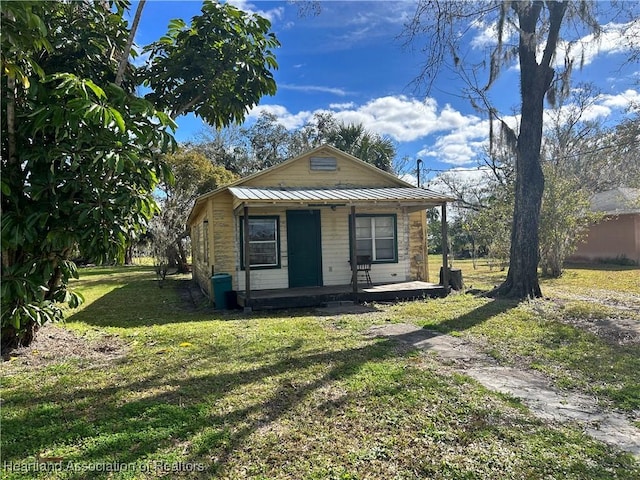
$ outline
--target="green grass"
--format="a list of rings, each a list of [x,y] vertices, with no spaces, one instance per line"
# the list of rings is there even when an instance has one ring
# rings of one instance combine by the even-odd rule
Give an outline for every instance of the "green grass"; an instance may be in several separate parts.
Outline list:
[[[52,472],[3,472],[3,478],[173,478],[179,475],[154,468],[162,461],[167,468],[176,462],[203,467],[204,472],[181,472],[181,478],[403,479],[432,478],[438,479],[639,478],[640,466],[636,460],[584,435],[579,428],[544,424],[513,398],[488,391],[475,382],[439,364],[434,358],[401,348],[394,342],[361,335],[369,325],[402,320],[486,341],[505,362],[522,361],[559,379],[575,377],[574,388],[587,388],[589,380],[619,392],[638,383],[638,366],[631,357],[639,353],[597,343],[598,339],[554,319],[564,312],[547,305],[496,302],[467,295],[453,295],[445,299],[378,307],[379,313],[326,317],[299,311],[246,315],[186,309],[176,289],[186,277],[171,277],[161,289],[147,266],[121,269],[84,269],[80,283],[88,303],[78,312],[70,312],[65,327],[91,342],[111,334],[127,354],[105,361],[62,358],[34,369],[8,362],[3,365],[2,406],[2,461],[22,465],[39,455],[60,457],[80,469]],[[88,469],[113,462],[132,464],[126,472],[96,473]],[[627,400],[619,402],[604,388],[597,395],[622,407],[638,399],[633,392],[623,394]],[[584,366],[586,351],[600,355],[590,368]]]
[[[591,322],[602,321],[608,322],[622,316],[629,321],[640,325],[640,270],[636,267],[597,265],[592,267],[574,266],[566,269],[560,279],[541,279],[544,299],[518,304],[512,302],[465,295],[450,296],[443,301],[417,302],[394,307],[396,318],[411,318],[415,323],[438,331],[482,339],[491,353],[502,362],[540,370],[550,377],[560,387],[580,390],[591,394],[603,404],[627,411],[640,410],[640,349],[637,344],[616,345],[599,336],[571,325],[573,319],[578,318]],[[462,268],[465,285],[473,284],[487,289],[503,280],[507,272],[491,271],[481,259],[475,270],[470,260],[454,261],[455,268]],[[621,310],[615,307],[626,303],[632,306]],[[439,259],[429,258],[432,265]]]
[[[591,394],[604,405],[628,411],[640,410],[640,349],[637,344],[613,345],[596,335],[564,323],[562,316],[574,316],[573,309],[559,310],[552,302],[542,300],[518,305],[512,302],[473,297],[466,295],[456,295],[443,300],[411,303],[396,306],[391,309],[395,321],[410,321],[427,328],[476,340],[489,353],[502,363],[542,371],[559,387],[579,390]],[[638,314],[630,314],[639,322]]]
[[[543,282],[543,286],[552,287],[559,287],[566,288],[614,290],[614,291],[640,294],[640,268],[636,266],[620,266],[614,265],[600,264],[598,265],[569,265],[565,270],[560,279],[547,279]]]
[[[625,266],[604,264],[592,265],[570,264],[564,268],[563,275],[559,279],[541,278],[541,287],[545,290],[559,288],[570,289],[585,292],[595,289],[640,294],[640,269],[636,266]],[[486,290],[498,285],[506,278],[507,271],[496,267],[490,269],[485,258],[477,259],[476,269],[473,266],[473,262],[468,259],[452,261],[452,268],[462,270],[464,282],[467,288]],[[429,255],[430,281],[437,282],[442,259],[441,255]]]

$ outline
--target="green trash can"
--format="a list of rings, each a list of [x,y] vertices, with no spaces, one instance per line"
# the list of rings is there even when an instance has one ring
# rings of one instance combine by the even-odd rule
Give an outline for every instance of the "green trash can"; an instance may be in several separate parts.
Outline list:
[[[232,275],[225,273],[220,273],[218,274],[214,274],[211,278],[212,283],[213,297],[216,309],[228,309],[227,299],[228,295],[226,294],[232,290]]]

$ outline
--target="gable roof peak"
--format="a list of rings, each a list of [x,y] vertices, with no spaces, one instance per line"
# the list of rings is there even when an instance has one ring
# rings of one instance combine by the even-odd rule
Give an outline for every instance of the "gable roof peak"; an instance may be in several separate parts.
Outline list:
[[[360,159],[329,144],[322,144],[284,161],[270,167],[247,176],[236,181],[201,195],[197,198],[190,214],[189,219],[193,216],[199,205],[208,198],[209,198],[232,187],[237,187],[242,186],[251,181],[284,168],[303,159],[314,155],[323,154],[335,155],[347,161],[355,163],[362,167],[371,171],[400,187],[407,187],[414,188],[414,185],[408,183],[396,176]],[[273,188],[281,188],[285,185],[281,184],[279,185],[274,185]]]
[[[412,185],[402,180],[393,174],[385,171],[348,153],[328,144],[323,144],[312,149],[306,151],[301,154],[243,178],[233,183],[226,186],[227,187],[242,185],[247,182],[268,174],[281,169],[293,163],[300,161],[304,158],[312,156],[321,153],[327,153],[335,155],[352,162],[359,164],[365,168],[369,169],[386,178],[393,181],[400,186],[414,187]]]

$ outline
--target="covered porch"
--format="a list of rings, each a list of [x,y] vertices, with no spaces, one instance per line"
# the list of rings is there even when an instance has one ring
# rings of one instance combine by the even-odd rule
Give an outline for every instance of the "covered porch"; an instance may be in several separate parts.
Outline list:
[[[368,286],[360,284],[356,293],[351,285],[343,285],[261,290],[251,292],[249,305],[245,291],[237,292],[237,304],[245,309],[248,305],[254,310],[280,309],[291,308],[303,308],[330,305],[337,302],[381,302],[410,300],[446,296],[449,290],[438,284],[420,281],[411,281]]]
[[[270,262],[278,268],[265,271],[266,262],[254,261],[260,238],[250,239],[250,235],[241,235],[239,247],[241,258],[248,259],[238,272],[237,303],[247,311],[254,309],[305,307],[316,306],[339,301],[391,301],[446,295],[449,291],[447,251],[442,254],[443,277],[440,284],[429,283],[426,262],[426,222],[414,220],[415,215],[429,208],[440,207],[443,244],[447,245],[446,204],[451,198],[420,188],[409,187],[333,188],[321,189],[230,187],[229,191],[233,197],[233,210],[242,232],[251,232],[250,219],[257,222],[260,216],[274,224],[269,232],[279,230],[282,223],[286,225],[278,237],[270,233],[271,249],[279,254]],[[373,248],[372,282],[368,275],[365,282],[359,275],[360,258],[363,254],[361,238],[362,223],[372,224],[368,231],[384,232]],[[289,288],[283,288],[287,283],[269,288],[266,278],[288,282]],[[333,230],[325,229],[325,223],[333,226]],[[420,235],[412,235],[416,230],[423,229]],[[367,237],[364,243],[372,244],[371,239]],[[424,268],[425,274],[414,274]],[[370,222],[365,217],[377,217]],[[386,249],[381,247],[384,241]]]

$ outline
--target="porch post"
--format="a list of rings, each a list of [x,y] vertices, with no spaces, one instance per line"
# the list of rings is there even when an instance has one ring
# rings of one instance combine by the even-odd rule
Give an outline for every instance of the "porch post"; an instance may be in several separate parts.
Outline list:
[[[442,253],[442,284],[445,289],[448,289],[449,282],[448,259],[448,247],[447,228],[446,205],[445,201],[441,206],[441,211]]]
[[[244,312],[251,312],[251,288],[250,281],[251,277],[250,270],[250,248],[249,215],[249,209],[247,204],[244,204],[243,211],[243,255],[245,271],[245,301]]]
[[[352,280],[352,290],[356,301],[357,299],[358,287],[357,264],[357,256],[356,227],[356,211],[355,206],[351,206],[351,210],[349,220],[349,226],[351,242],[350,243],[350,260]]]

